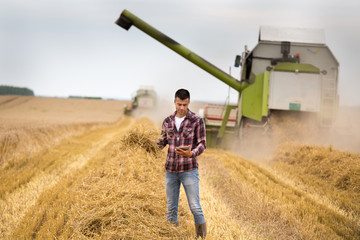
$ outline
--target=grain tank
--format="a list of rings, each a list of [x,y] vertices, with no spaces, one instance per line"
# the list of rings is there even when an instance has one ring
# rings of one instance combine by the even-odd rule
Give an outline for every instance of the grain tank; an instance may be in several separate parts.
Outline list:
[[[125,9],[115,23],[127,30],[133,25],[212,75],[239,92],[238,104],[225,106],[220,117],[215,117],[219,123],[211,122],[210,116],[205,116],[207,132],[207,141],[209,146],[219,146],[226,147],[236,134],[241,136],[245,128],[248,130],[253,128],[266,130],[270,124],[270,118],[273,113],[280,114],[302,115],[307,114],[316,115],[317,126],[329,127],[335,118],[338,104],[337,86],[339,64],[325,43],[323,30],[291,29],[279,29],[265,26],[260,28],[258,44],[250,52],[246,47],[244,52],[236,57],[235,66],[242,67],[240,79],[234,78],[188,49],[162,33]],[[235,111],[234,124],[229,124],[230,114]]]
[[[261,26],[259,33],[259,41],[252,51],[244,50],[242,62],[242,77],[246,77],[247,73],[256,75],[256,79],[253,85],[244,91],[241,96],[241,103],[243,123],[249,122],[254,123],[253,119],[259,122],[266,123],[271,112],[283,112],[289,111],[307,114],[315,113],[317,117],[316,120],[319,127],[330,127],[335,119],[339,101],[337,92],[339,63],[325,43],[324,33],[322,30],[293,28],[279,28],[267,26]]]

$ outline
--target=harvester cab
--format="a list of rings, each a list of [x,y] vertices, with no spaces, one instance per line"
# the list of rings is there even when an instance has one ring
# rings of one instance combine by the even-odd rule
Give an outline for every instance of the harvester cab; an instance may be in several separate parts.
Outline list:
[[[234,139],[234,135],[243,136],[245,132],[256,129],[266,133],[271,128],[270,120],[272,115],[292,115],[296,117],[304,115],[316,115],[316,123],[321,127],[330,127],[335,118],[338,106],[338,97],[337,92],[339,64],[325,43],[324,38],[324,32],[320,30],[264,27],[260,27],[258,43],[253,50],[249,51],[246,46],[241,56],[236,56],[235,65],[242,68],[239,80],[231,76],[159,31],[125,9],[115,23],[127,30],[133,25],[139,29],[239,92],[238,105],[225,105],[220,111],[221,115],[216,116],[209,114],[209,109],[206,110],[204,115],[207,125],[207,140],[208,146],[226,147],[230,146]],[[212,120],[218,120],[216,125]]]

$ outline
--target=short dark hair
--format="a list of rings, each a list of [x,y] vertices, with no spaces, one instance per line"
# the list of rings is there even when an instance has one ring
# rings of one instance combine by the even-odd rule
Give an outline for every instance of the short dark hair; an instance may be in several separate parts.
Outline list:
[[[188,98],[190,101],[190,94],[188,90],[184,89],[180,89],[176,91],[175,95],[175,99],[178,98],[182,100],[184,100]]]

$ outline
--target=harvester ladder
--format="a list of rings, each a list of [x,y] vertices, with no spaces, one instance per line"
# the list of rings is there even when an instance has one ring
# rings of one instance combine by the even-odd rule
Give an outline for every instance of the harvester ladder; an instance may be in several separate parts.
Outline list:
[[[331,127],[334,121],[336,116],[337,106],[337,95],[336,84],[335,79],[331,78],[328,78],[323,76],[322,81],[321,106],[320,104],[320,126],[323,127]]]
[[[217,136],[217,142],[220,143],[222,138],[223,138],[226,128],[227,124],[230,114],[231,110],[237,108],[237,105],[227,105],[226,107],[225,114],[223,118],[222,123]]]

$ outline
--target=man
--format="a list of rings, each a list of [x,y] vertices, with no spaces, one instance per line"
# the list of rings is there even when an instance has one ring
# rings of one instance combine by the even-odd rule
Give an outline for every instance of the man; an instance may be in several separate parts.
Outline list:
[[[196,115],[187,108],[190,102],[190,94],[188,90],[184,89],[179,89],[175,94],[175,98],[174,103],[176,108],[175,112],[164,120],[161,133],[162,138],[158,140],[159,148],[163,148],[169,143],[168,153],[165,166],[166,170],[165,180],[166,184],[167,208],[167,220],[178,227],[178,207],[181,182],[185,190],[190,209],[194,217],[196,234],[199,237],[205,238],[207,232],[205,218],[200,204],[199,191],[199,181],[197,156],[204,152],[206,148],[206,139],[205,124],[202,118]],[[182,149],[178,147],[186,147]]]

